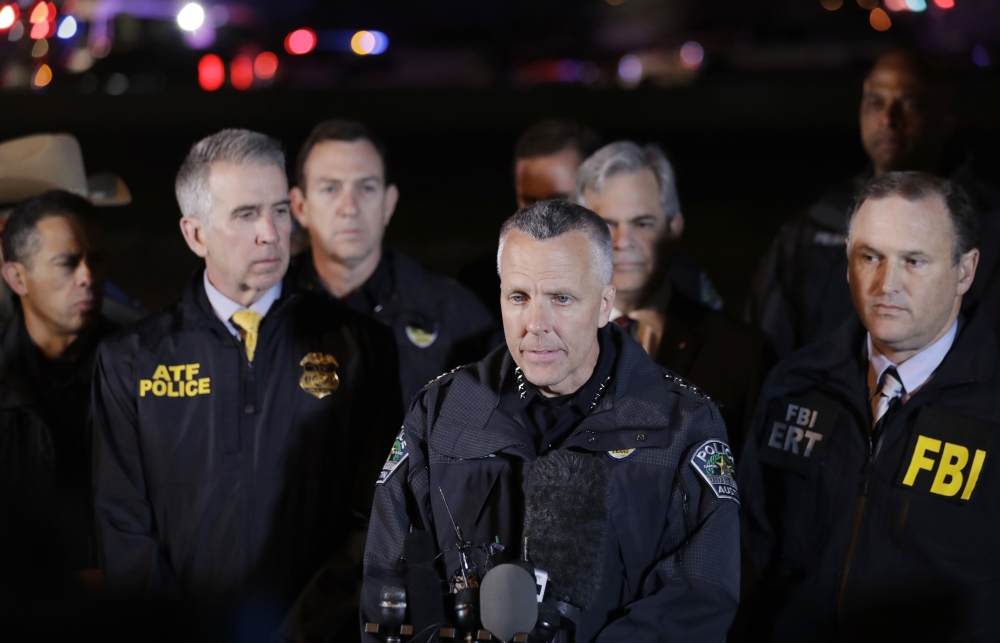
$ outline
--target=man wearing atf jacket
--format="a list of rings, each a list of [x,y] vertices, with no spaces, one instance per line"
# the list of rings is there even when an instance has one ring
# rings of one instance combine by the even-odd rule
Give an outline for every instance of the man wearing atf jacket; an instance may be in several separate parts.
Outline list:
[[[388,331],[328,299],[298,292],[283,277],[288,266],[291,219],[282,151],[277,141],[247,130],[224,130],[194,145],[175,182],[185,240],[206,266],[189,281],[179,304],[103,342],[97,358],[94,391],[96,509],[103,566],[110,591],[161,596],[179,593],[201,600],[232,596],[247,588],[275,597],[278,608],[289,605],[316,570],[332,555],[349,550],[363,532],[380,458],[390,447],[401,416],[394,344]]]
[[[612,244],[607,225],[588,209],[563,201],[543,201],[519,211],[502,226],[498,256],[506,345],[482,361],[438,378],[417,395],[378,482],[365,555],[361,620],[378,623],[380,593],[386,586],[405,585],[404,542],[410,529],[430,531],[441,556],[437,569],[442,581],[451,579],[460,565],[451,514],[464,539],[475,544],[499,543],[505,550],[493,556],[494,565],[519,558],[524,535],[533,564],[550,575],[544,601],[561,604],[577,623],[575,641],[723,640],[737,607],[739,586],[738,501],[726,431],[715,404],[700,391],[652,361],[641,346],[608,321],[614,301]],[[570,462],[560,483],[552,462]],[[542,470],[556,486],[545,489]],[[587,476],[572,482],[574,468]]]
[[[848,224],[849,283],[858,315],[827,340],[802,349],[778,365],[765,385],[738,474],[744,497],[743,532],[745,546],[758,573],[756,586],[741,606],[740,630],[751,640],[797,641],[810,640],[993,640],[996,633],[995,616],[1000,606],[1000,553],[994,539],[1000,531],[1000,469],[996,436],[1000,419],[1000,367],[995,336],[984,315],[964,316],[961,302],[976,276],[978,219],[967,195],[954,183],[922,173],[886,173],[863,188]]]

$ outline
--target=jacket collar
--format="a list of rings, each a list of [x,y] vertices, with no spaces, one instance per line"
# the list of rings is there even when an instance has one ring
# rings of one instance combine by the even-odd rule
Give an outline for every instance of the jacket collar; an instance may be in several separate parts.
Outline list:
[[[504,383],[514,376],[514,362],[506,346],[501,346],[480,362],[458,370],[453,376],[448,394],[441,407],[428,440],[434,450],[447,456],[465,459],[480,458],[509,448],[534,450],[528,433],[512,418],[497,408]],[[596,407],[583,421],[578,430],[605,431],[632,428],[663,430],[669,425],[674,402],[670,396],[664,396],[664,371],[650,359],[641,346],[612,324],[611,337],[619,350],[607,392]],[[440,388],[429,391],[428,408],[435,408]]]
[[[203,329],[210,329],[223,334],[227,337],[232,337],[225,325],[217,316],[210,302],[204,287],[204,274],[205,268],[201,267],[189,278],[184,288],[178,307],[180,314],[179,327],[186,330]],[[262,335],[268,325],[268,321],[282,316],[288,308],[288,304],[301,298],[301,294],[297,292],[291,275],[286,273],[283,278],[281,295],[271,306],[264,318],[261,328]]]

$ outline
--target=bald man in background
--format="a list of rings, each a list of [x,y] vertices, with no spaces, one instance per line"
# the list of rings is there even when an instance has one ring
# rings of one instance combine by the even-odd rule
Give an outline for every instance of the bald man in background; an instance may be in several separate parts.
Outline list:
[[[968,155],[950,144],[956,121],[952,108],[952,87],[946,70],[940,62],[910,47],[896,47],[880,57],[865,80],[859,114],[861,142],[871,163],[860,175],[828,191],[799,216],[783,225],[754,278],[747,307],[747,320],[763,330],[780,358],[800,347],[829,337],[854,311],[846,278],[847,258],[844,252],[847,216],[857,187],[890,171],[923,171],[952,180],[967,192],[981,216],[980,257],[978,277],[962,303],[968,309],[983,301],[995,323],[1000,307],[1000,193],[974,179]]]

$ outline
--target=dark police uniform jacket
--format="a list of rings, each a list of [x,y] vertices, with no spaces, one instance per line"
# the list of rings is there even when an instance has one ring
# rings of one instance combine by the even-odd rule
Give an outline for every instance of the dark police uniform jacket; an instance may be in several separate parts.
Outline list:
[[[854,194],[861,185],[872,177],[871,168],[848,183],[827,192],[805,212],[781,227],[753,280],[746,313],[747,320],[764,331],[780,359],[802,346],[828,338],[848,319],[856,315],[846,277],[848,264],[845,246],[848,213],[853,204]],[[965,188],[981,213],[980,258],[976,279],[965,297],[966,307],[988,298],[992,300],[990,307],[995,317],[1000,317],[1000,194],[974,179],[967,164],[959,167],[949,178]]]
[[[446,370],[481,359],[500,342],[498,330],[489,313],[472,293],[451,279],[425,271],[417,262],[400,253],[384,248],[381,260],[375,272],[361,288],[344,299],[344,303],[357,312],[366,315],[391,328],[397,342],[404,408],[427,382]],[[316,272],[311,251],[297,257],[291,270],[295,274],[300,287],[317,292],[327,292]]]
[[[249,585],[258,586],[290,602],[323,561],[346,544],[352,531],[363,530],[379,462],[390,447],[401,417],[395,350],[388,331],[328,298],[296,291],[288,281],[261,323],[254,362],[248,362],[242,343],[230,333],[211,308],[200,271],[188,283],[181,302],[106,340],[99,349],[95,367],[94,406],[96,512],[103,565],[109,590],[157,595],[179,592],[198,598],[229,595]]]
[[[559,447],[606,460],[609,468],[608,504],[611,524],[597,600],[582,614],[576,641],[723,640],[736,609],[739,589],[738,502],[732,495],[717,495],[692,463],[701,446],[726,442],[726,432],[715,405],[697,390],[654,363],[637,343],[612,326],[612,338],[618,345],[618,355],[606,394]],[[524,481],[536,456],[531,431],[498,409],[502,387],[514,376],[514,362],[505,347],[478,363],[461,369],[428,385],[416,398],[406,418],[396,449],[384,468],[375,498],[366,550],[361,609],[363,620],[378,622],[378,596],[383,585],[403,585],[401,556],[405,537],[411,527],[433,531],[440,552],[455,546],[455,534],[437,488],[441,487],[465,539],[477,543],[498,541],[507,546],[506,554],[517,556],[524,512]],[[454,551],[444,554],[445,570],[459,567]]]
[[[101,339],[118,329],[103,317],[67,351],[73,355],[65,360],[50,360],[37,347],[27,331],[19,304],[0,334],[0,502],[18,503],[24,512],[34,514],[39,522],[33,526],[21,525],[37,539],[42,532],[50,541],[44,544],[44,555],[69,569],[96,567],[97,557],[92,515],[91,463],[91,435],[88,422],[92,371],[97,347]]]
[[[960,328],[954,344],[932,377],[887,419],[881,439],[870,445],[872,413],[868,398],[865,331],[855,316],[830,339],[802,349],[777,366],[765,385],[738,475],[743,501],[742,527],[745,547],[760,575],[757,587],[745,597],[740,618],[749,640],[801,641],[806,640],[997,640],[996,614],[1000,612],[1000,457],[1000,372],[996,338],[981,315]]]

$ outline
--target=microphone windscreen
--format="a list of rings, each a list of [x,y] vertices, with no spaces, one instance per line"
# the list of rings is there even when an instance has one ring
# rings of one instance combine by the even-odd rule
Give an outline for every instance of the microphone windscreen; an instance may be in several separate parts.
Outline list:
[[[582,609],[590,608],[601,587],[610,516],[607,504],[608,474],[607,464],[600,457],[563,450],[555,450],[537,459],[531,466],[526,487],[524,528],[523,535],[528,538],[530,556],[534,565],[548,573],[549,587],[546,592],[546,599],[552,597]]]
[[[379,603],[380,613],[380,623],[388,627],[396,628],[404,624],[407,606],[407,595],[404,587],[394,586],[384,586],[381,591]]]
[[[535,626],[538,614],[538,607],[535,580],[523,567],[511,564],[502,564],[491,569],[482,580],[480,587],[480,613],[483,626],[502,641],[511,641],[516,633],[529,633]]]
[[[442,580],[434,566],[435,554],[435,547],[433,535],[426,531],[415,531],[408,534],[404,541],[404,555],[407,565],[406,581],[412,625],[418,633],[431,626],[445,622],[444,613],[444,593],[442,589]]]

